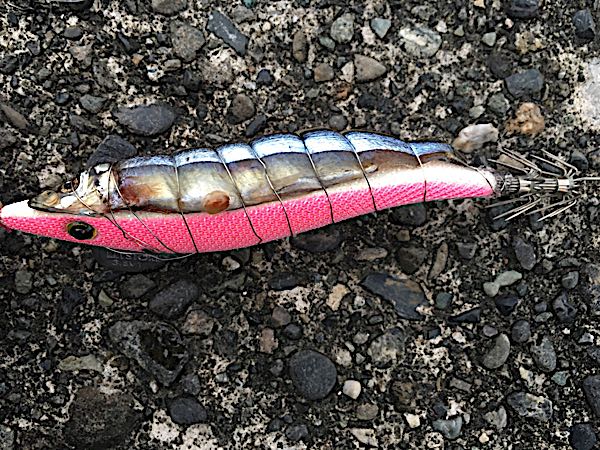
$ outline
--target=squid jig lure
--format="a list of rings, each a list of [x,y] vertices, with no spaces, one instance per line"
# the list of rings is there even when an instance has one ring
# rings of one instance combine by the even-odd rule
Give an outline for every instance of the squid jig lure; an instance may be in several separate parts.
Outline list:
[[[448,144],[427,142],[409,143],[385,135],[354,131],[342,134],[321,129],[300,134],[274,134],[246,143],[227,144],[216,149],[201,148],[181,151],[169,156],[136,157],[115,163],[100,164],[82,173],[77,181],[66,183],[60,191],[47,191],[32,199],[4,206],[0,211],[0,224],[6,228],[62,240],[104,247],[118,251],[181,254],[230,250],[254,245],[290,236],[362,215],[407,204],[451,199],[519,196],[498,204],[514,204],[510,210],[498,216],[509,220],[523,214],[544,213],[542,219],[554,216],[574,206],[576,199],[572,195],[582,182],[598,178],[576,178],[577,169],[548,153],[545,158],[534,157],[544,164],[545,170],[516,153],[505,152],[508,162],[500,163],[521,174],[501,173],[489,168],[477,168],[461,163]],[[546,200],[557,196],[561,198],[548,205]]]

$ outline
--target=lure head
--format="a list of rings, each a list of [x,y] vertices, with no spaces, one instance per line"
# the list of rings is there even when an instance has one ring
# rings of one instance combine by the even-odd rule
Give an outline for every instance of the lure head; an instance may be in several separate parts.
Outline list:
[[[110,165],[104,164],[93,168],[87,171],[82,172],[79,179],[64,184],[60,191],[45,191],[29,201],[28,205],[32,208],[41,211],[90,216],[101,214],[107,211],[106,191],[108,193],[109,177],[111,176]]]

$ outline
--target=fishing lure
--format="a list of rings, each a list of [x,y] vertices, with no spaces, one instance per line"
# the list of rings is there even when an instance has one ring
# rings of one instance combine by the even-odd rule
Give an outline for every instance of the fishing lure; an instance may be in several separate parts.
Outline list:
[[[488,168],[474,168],[457,161],[449,145],[441,143],[408,143],[385,135],[355,131],[342,134],[321,129],[300,134],[276,134],[260,138],[248,143],[227,144],[214,150],[205,148],[180,151],[171,156],[136,157],[115,163],[100,164],[82,173],[78,181],[66,183],[60,191],[47,191],[32,199],[5,206],[0,210],[0,224],[7,228],[58,239],[124,251],[181,254],[237,249],[294,235],[365,214],[412,203],[464,198],[509,196],[519,194],[524,203],[508,212],[511,216],[547,210],[547,206],[539,207],[540,194],[571,193],[584,178],[573,178],[576,168],[552,158],[543,161],[559,169],[560,174],[541,170],[517,154],[510,154],[510,168],[521,171],[522,175],[503,174]],[[553,204],[552,216],[571,206],[570,199]]]

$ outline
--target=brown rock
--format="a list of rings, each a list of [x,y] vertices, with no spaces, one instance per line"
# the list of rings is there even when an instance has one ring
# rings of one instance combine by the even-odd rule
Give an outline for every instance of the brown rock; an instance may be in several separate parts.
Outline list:
[[[520,105],[520,106],[516,112],[515,118],[508,121],[505,128],[508,133],[518,133],[526,135],[534,135],[539,133],[545,129],[545,120],[538,105],[528,102]]]

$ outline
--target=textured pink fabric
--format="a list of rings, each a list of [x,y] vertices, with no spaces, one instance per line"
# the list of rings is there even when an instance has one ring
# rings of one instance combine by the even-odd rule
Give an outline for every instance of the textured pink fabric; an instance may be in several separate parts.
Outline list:
[[[178,253],[191,253],[197,251],[181,216],[177,214],[137,213],[143,220],[143,224],[129,212],[114,213],[118,223],[127,236],[106,218],[45,213],[28,209],[25,202],[4,207],[0,212],[0,220],[6,227],[48,237],[123,250],[139,251],[145,248],[168,253],[168,249],[159,243],[153,234],[159,237],[167,247]],[[241,209],[210,215],[204,213],[186,214],[187,222],[192,232],[198,251],[202,252],[227,250],[255,245],[260,241],[257,235],[265,242],[282,238],[291,235],[284,207],[294,234],[321,227],[331,223],[331,212],[327,196],[323,193],[283,201],[283,205],[277,202],[250,207],[245,211]],[[343,191],[332,189],[328,192],[336,222],[372,212],[374,197],[378,210],[423,201],[423,183],[403,182],[394,186],[374,187],[371,193],[364,183],[361,188]],[[427,200],[489,196],[493,194],[491,186],[480,176],[448,181],[441,176],[441,180],[429,181],[427,185]],[[86,222],[96,228],[98,236],[88,241],[78,241],[67,234],[67,225],[74,221]]]

